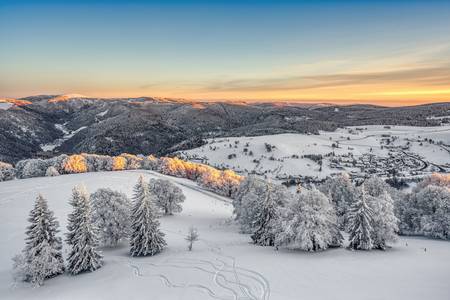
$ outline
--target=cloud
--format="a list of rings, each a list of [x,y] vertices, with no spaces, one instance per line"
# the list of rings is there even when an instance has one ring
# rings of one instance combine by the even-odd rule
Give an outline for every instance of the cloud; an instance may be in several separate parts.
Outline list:
[[[216,82],[205,87],[205,90],[213,92],[263,91],[266,90],[298,90],[334,88],[357,85],[362,85],[393,84],[400,83],[433,86],[450,86],[450,64],[440,67],[417,68],[380,72],[355,73],[306,76],[290,76],[274,78],[232,80],[223,82]]]

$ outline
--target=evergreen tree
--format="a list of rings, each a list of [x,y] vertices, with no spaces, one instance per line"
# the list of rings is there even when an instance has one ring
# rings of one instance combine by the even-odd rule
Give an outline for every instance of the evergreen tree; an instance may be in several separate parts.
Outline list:
[[[372,225],[373,221],[372,216],[373,213],[367,202],[367,197],[363,187],[359,198],[354,204],[351,209],[349,219],[349,241],[350,239],[349,247],[350,249],[359,250],[368,250],[372,249],[373,245],[372,237],[373,231]]]
[[[134,200],[131,218],[131,230],[130,245],[131,247],[130,252],[131,256],[139,256],[154,255],[162,251],[166,243],[164,239],[164,235],[159,228],[159,222],[157,219],[157,214],[154,207],[154,202],[151,196],[148,184],[144,182],[142,175],[138,181],[134,189],[134,193],[133,200]]]
[[[267,191],[265,195],[265,198],[262,204],[262,209],[258,213],[256,218],[255,225],[256,230],[251,236],[254,243],[263,246],[273,246],[274,244],[275,236],[273,227],[277,217],[277,205],[271,191],[271,185],[267,185]]]
[[[237,220],[240,225],[242,232],[253,234],[259,229],[261,225],[259,222],[263,214],[262,210],[263,210],[265,200],[269,197],[276,207],[284,207],[287,202],[289,201],[292,196],[285,186],[275,184],[262,180],[254,180],[251,188],[242,196],[241,201],[238,207],[239,209],[236,216],[238,216]]]
[[[54,216],[54,214],[48,207],[47,202],[42,195],[38,195],[34,207],[30,212],[28,220],[31,224],[27,227],[26,234],[26,244],[21,256],[14,258],[15,264],[16,277],[22,280],[31,282],[37,286],[42,285],[45,279],[55,276],[64,272],[64,264],[62,254],[62,245],[61,238],[57,237],[59,224]]]
[[[74,210],[68,215],[68,230],[66,242],[71,247],[68,259],[68,264],[67,268],[70,273],[74,275],[87,271],[94,271],[101,267],[103,263],[103,258],[101,254],[97,249],[98,241],[97,234],[97,230],[93,222],[90,199],[85,187],[81,185],[73,188],[70,203]]]

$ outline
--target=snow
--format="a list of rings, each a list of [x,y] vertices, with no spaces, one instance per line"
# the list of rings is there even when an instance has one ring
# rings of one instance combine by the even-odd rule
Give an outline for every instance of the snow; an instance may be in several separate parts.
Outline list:
[[[450,118],[450,115],[447,115],[443,116],[437,116],[439,117],[435,116],[427,117],[427,119],[436,120],[441,120]]]
[[[421,158],[427,166],[422,172],[427,173],[434,172],[433,165],[438,165],[445,170],[450,171],[450,125],[435,127],[392,126],[371,125],[373,126],[357,126],[337,129],[334,133],[321,131],[319,135],[301,134],[284,134],[250,137],[234,137],[209,139],[207,144],[197,148],[180,152],[185,158],[196,161],[202,161],[212,166],[230,168],[238,172],[246,173],[253,172],[260,175],[266,175],[273,178],[285,179],[291,176],[309,176],[323,178],[332,174],[340,173],[343,169],[349,172],[359,172],[359,168],[351,166],[352,157],[347,157],[350,152],[355,159],[361,159],[366,155],[374,155],[376,159],[387,160],[391,152],[398,157],[413,161],[418,164],[417,168],[405,168],[404,173],[420,169]],[[322,171],[317,163],[310,159],[300,157],[304,155],[319,154],[324,155],[334,152],[336,156],[346,157],[348,164],[341,168],[331,165],[331,157],[324,157]],[[382,141],[388,136],[398,138],[388,145]],[[276,146],[271,152],[266,152],[265,143]],[[380,170],[394,167],[388,161],[384,168],[380,165]],[[424,142],[424,138],[433,139],[435,143]],[[339,148],[333,148],[331,144],[339,142]],[[236,154],[236,158],[227,158],[231,154]],[[249,151],[253,151],[253,156],[248,155]],[[247,155],[244,151],[244,147],[248,149]],[[299,158],[291,157],[298,154]],[[444,145],[438,145],[439,140]],[[403,146],[409,148],[404,150]]]
[[[0,102],[0,110],[6,110],[13,106],[13,104],[12,103],[4,102]]]
[[[59,138],[51,142],[51,143],[39,145],[43,151],[52,151],[57,147],[61,146],[63,142],[68,140],[74,136],[74,135],[83,130],[87,128],[86,126],[83,126],[73,131],[69,131],[65,126],[65,124],[54,124],[55,128],[59,130],[64,134],[62,138]]]
[[[165,299],[305,299],[337,300],[368,299],[392,299],[401,300],[428,299],[439,300],[450,299],[448,280],[450,276],[450,242],[418,238],[403,238],[390,250],[365,252],[351,251],[340,248],[317,253],[283,250],[276,251],[271,247],[261,247],[250,244],[250,236],[239,234],[237,227],[230,221],[232,209],[229,199],[205,191],[189,180],[169,177],[149,171],[124,171],[79,174],[8,181],[0,183],[0,227],[2,240],[0,244],[0,294],[2,299]],[[95,272],[76,276],[62,275],[46,281],[43,287],[35,289],[23,284],[12,286],[11,276],[12,256],[23,248],[28,213],[32,209],[36,194],[40,191],[48,200],[50,209],[54,210],[61,225],[61,232],[66,233],[67,215],[71,209],[68,203],[73,185],[84,183],[90,192],[102,187],[111,188],[125,193],[131,198],[133,187],[141,174],[146,178],[166,178],[177,184],[186,196],[182,213],[161,218],[161,227],[166,236],[168,246],[162,253],[152,257],[132,258],[128,255],[129,248],[127,243],[116,249],[104,248],[105,265]],[[191,253],[187,250],[186,235],[190,226],[195,226],[200,236]]]
[[[51,102],[49,103],[54,103],[67,101],[73,99],[79,99],[88,98],[87,96],[79,94],[74,94],[75,93],[71,94],[67,94],[59,95],[47,101]]]
[[[97,114],[96,115],[100,117],[101,117],[105,116],[108,112],[109,110],[108,109],[104,111]]]

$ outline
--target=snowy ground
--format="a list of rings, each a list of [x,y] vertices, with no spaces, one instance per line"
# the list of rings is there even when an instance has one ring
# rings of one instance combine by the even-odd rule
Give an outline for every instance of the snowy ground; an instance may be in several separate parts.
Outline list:
[[[117,249],[104,249],[105,265],[98,271],[77,276],[63,275],[47,281],[44,287],[34,289],[23,284],[13,286],[11,276],[11,257],[22,249],[27,215],[32,206],[36,193],[40,192],[48,198],[50,207],[54,210],[65,232],[66,216],[70,209],[68,202],[71,189],[75,184],[84,183],[91,192],[100,187],[110,187],[124,192],[131,196],[132,188],[141,173],[148,178],[162,175],[146,171],[115,172],[80,174],[55,177],[18,180],[0,183],[0,224],[2,240],[0,244],[0,299],[150,299],[154,300],[187,299],[317,299],[325,300],[380,299],[412,300],[417,299],[450,300],[450,242],[417,238],[402,238],[395,247],[387,251],[354,252],[343,249],[336,249],[318,253],[309,253],[283,250],[277,251],[269,247],[260,247],[249,244],[249,237],[238,233],[237,229],[230,221],[232,209],[227,199],[205,191],[188,180],[172,178],[183,190],[187,198],[181,214],[161,219],[163,231],[167,234],[168,247],[164,252],[154,257],[129,258],[127,244]],[[190,224],[198,227],[201,240],[195,244],[193,253],[187,251],[184,236]]]
[[[13,104],[12,103],[4,102],[0,102],[0,110],[6,110],[13,106]]]
[[[251,137],[236,137],[209,139],[207,144],[198,148],[180,152],[186,159],[201,161],[213,166],[221,168],[230,168],[236,171],[244,173],[254,172],[274,178],[285,179],[290,176],[308,176],[321,178],[344,171],[355,174],[368,173],[372,171],[383,176],[387,169],[394,168],[406,177],[434,172],[450,172],[450,126],[428,127],[396,126],[387,127],[378,125],[342,128],[332,132],[322,132],[318,135],[296,134],[285,134]],[[302,158],[303,155],[324,155],[335,152],[335,156],[324,158],[321,171],[318,163],[308,158]],[[266,150],[265,142],[275,146],[270,153]],[[434,143],[427,142],[425,138],[432,139]],[[333,148],[332,144],[339,144],[339,148]],[[230,159],[229,155],[237,155]],[[335,158],[340,161],[334,163]],[[352,165],[354,158],[356,165]],[[390,138],[389,144],[385,141]]]

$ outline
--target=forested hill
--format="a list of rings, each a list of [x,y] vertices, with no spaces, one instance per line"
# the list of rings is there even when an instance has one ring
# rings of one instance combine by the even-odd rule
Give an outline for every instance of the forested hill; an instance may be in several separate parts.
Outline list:
[[[78,153],[82,152],[115,155],[125,152],[135,154],[141,153],[163,155],[177,150],[197,147],[202,144],[202,139],[215,136],[223,136],[262,135],[293,132],[316,134],[319,130],[333,130],[343,126],[376,124],[434,126],[447,121],[445,117],[450,115],[450,103],[440,103],[410,107],[391,108],[368,105],[357,105],[341,106],[322,104],[250,103],[189,102],[169,99],[143,98],[111,99],[100,99],[90,98],[79,95],[66,95],[64,96],[36,96],[19,99],[6,99],[1,101],[9,103],[0,107],[0,160],[13,163],[20,159],[34,157],[47,157],[62,153]]]

